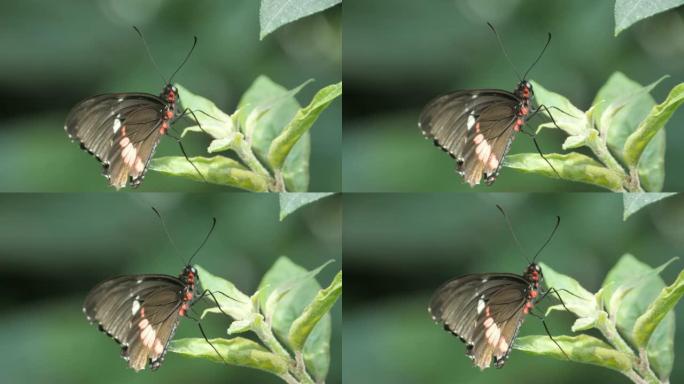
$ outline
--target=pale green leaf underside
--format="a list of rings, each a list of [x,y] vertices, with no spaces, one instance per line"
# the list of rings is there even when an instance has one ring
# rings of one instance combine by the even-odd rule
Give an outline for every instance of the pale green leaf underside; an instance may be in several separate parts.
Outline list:
[[[322,11],[335,5],[341,3],[342,0],[262,0],[261,3],[259,19],[260,19],[260,40],[264,37],[280,27],[291,22],[312,14]]]
[[[281,221],[290,214],[302,207],[325,197],[332,195],[334,193],[279,193],[280,217]]]
[[[552,153],[544,155],[563,179],[600,186],[614,191],[618,191],[622,190],[622,177],[617,173],[606,168],[601,164],[595,160],[583,154],[572,152],[573,153],[563,154]],[[556,174],[546,161],[537,153],[512,154],[505,158],[504,166],[528,173],[540,174],[552,178],[557,178]]]
[[[191,164],[184,156],[171,156],[167,157],[152,158],[148,169],[167,174],[187,178],[196,181],[205,182],[233,187],[255,192],[266,192],[268,189],[268,180],[265,178],[247,169],[240,163],[224,156],[204,157],[194,157],[190,158]],[[196,166],[200,173],[195,168]]]
[[[596,365],[623,372],[631,369],[632,363],[630,357],[626,354],[615,350],[611,346],[599,339],[591,336],[582,334],[577,336],[554,336],[554,338],[572,361],[583,363]],[[554,342],[547,336],[524,336],[517,339],[514,344],[513,348],[535,355],[550,357],[567,361],[567,358]]]
[[[222,356],[218,356],[216,352],[204,338],[188,338],[176,340],[172,340],[169,346],[169,351],[190,357],[201,358],[223,364],[224,361],[230,364],[258,369],[280,375],[287,373],[288,369],[288,364],[286,360],[268,351],[261,345],[253,341],[239,337],[229,339],[217,338],[209,340]]]
[[[684,0],[616,0],[615,5],[615,36],[635,23],[641,20],[684,4]]]
[[[623,216],[623,220],[627,220],[632,215],[646,206],[670,196],[676,195],[676,193],[656,193],[653,192],[649,193],[623,193],[623,203],[624,209]]]

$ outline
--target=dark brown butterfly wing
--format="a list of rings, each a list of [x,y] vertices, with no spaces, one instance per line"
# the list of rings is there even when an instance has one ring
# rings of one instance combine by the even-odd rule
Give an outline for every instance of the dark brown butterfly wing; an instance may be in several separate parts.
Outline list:
[[[523,309],[526,302],[526,291],[529,287],[529,283],[523,277],[512,274],[477,274],[464,276],[448,281],[434,293],[428,308],[434,320],[443,324],[445,329],[457,336],[467,345],[466,353],[481,370],[489,367],[493,358],[497,369],[504,365],[525,315]]]
[[[511,144],[515,131],[513,127],[517,119],[516,108],[521,102],[514,94],[501,90],[468,90],[456,92],[441,96],[429,102],[420,115],[419,126],[426,137],[432,139],[434,143],[456,159],[458,173],[472,186],[479,184],[483,176],[487,184],[493,183]]]
[[[136,186],[142,181],[149,162],[161,137],[160,129],[166,104],[163,100],[156,96],[144,93],[128,93],[124,94],[108,94],[95,96],[81,102],[74,107],[67,118],[65,129],[71,139],[79,141],[83,149],[94,155],[103,165],[103,173],[108,179],[110,184],[118,189],[127,185]]]
[[[180,319],[179,311],[182,301],[184,285],[179,279],[166,275],[134,275],[114,278],[103,282],[91,290],[84,303],[83,310],[90,322],[98,324],[101,329],[122,345],[122,356],[127,360],[130,367],[137,371],[144,369],[149,362],[152,369],[158,368],[162,362],[169,342],[173,335]]]

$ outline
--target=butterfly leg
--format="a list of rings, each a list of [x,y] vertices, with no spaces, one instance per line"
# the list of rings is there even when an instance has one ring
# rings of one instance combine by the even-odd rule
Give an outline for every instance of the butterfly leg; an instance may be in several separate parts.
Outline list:
[[[208,294],[208,295],[212,297],[213,301],[215,302],[221,313],[228,317],[231,317],[226,313],[224,312],[219,303],[216,297],[213,292],[207,289],[205,289],[202,293],[194,302],[198,302]],[[215,293],[220,294],[229,299],[234,301],[239,302],[238,300],[222,292],[218,291]]]
[[[200,332],[205,340],[212,348],[223,362],[224,364],[229,365],[224,358],[210,340],[208,339],[199,319],[196,319],[190,316],[186,315],[187,318],[196,322],[200,331]]]
[[[563,291],[571,295],[580,299],[585,300],[587,300],[581,297],[580,297],[565,289],[561,289],[559,290],[553,287],[548,288],[545,292],[542,292],[542,294],[537,302],[539,302],[545,298],[549,293],[554,293],[566,311],[571,312],[567,307],[563,301],[559,293],[559,291]]]
[[[521,128],[520,131],[521,132],[528,136],[532,138],[534,144],[537,150],[540,155],[544,160],[551,168],[559,179],[561,179],[561,177],[557,170],[555,168],[548,160],[544,155],[536,139],[536,134],[531,133],[526,131]]]
[[[192,166],[202,179],[206,184],[208,182],[202,173],[197,167],[189,158],[186,151],[185,150],[180,138],[178,137],[173,136],[167,133],[167,137],[168,136],[177,142],[183,155],[185,158]]]
[[[567,354],[554,338],[553,338],[543,316],[532,311],[528,313],[541,320],[544,328],[548,336],[554,343],[568,360],[571,360],[569,356]]]

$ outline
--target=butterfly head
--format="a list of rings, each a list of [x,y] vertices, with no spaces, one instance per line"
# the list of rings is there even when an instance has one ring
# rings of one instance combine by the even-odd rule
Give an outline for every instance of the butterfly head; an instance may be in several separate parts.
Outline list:
[[[532,98],[534,94],[532,85],[529,81],[525,80],[522,80],[518,85],[515,91],[515,95],[519,97],[524,99],[528,99]]]
[[[160,96],[161,98],[169,103],[173,104],[177,101],[178,97],[178,90],[176,86],[170,83],[164,87],[164,88]]]
[[[530,282],[536,285],[543,279],[542,269],[539,265],[535,263],[531,263],[527,268],[524,274],[525,279]]]
[[[188,286],[193,287],[195,284],[198,278],[198,274],[196,268],[190,265],[187,265],[183,270],[179,277],[179,279],[188,285]]]

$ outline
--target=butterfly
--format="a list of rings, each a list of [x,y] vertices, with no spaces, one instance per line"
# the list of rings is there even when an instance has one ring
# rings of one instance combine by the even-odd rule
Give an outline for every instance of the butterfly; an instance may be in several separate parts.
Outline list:
[[[543,299],[548,292],[554,292],[553,287],[543,292],[540,286],[543,279],[542,268],[533,261],[551,239],[561,221],[558,216],[556,226],[546,242],[537,253],[522,275],[507,273],[493,273],[471,274],[455,278],[445,283],[434,292],[428,308],[433,320],[443,325],[444,329],[455,335],[466,344],[466,355],[482,370],[489,367],[493,361],[497,368],[502,368],[508,357],[519,330],[525,318],[539,301]]]
[[[168,344],[175,332],[177,326],[193,301],[198,276],[195,268],[188,264],[177,278],[169,275],[157,274],[120,276],[104,281],[91,290],[84,301],[83,310],[89,322],[97,324],[100,329],[122,346],[122,356],[135,371],[143,370],[149,363],[152,370],[158,369],[164,360]]]
[[[161,274],[128,275],[111,278],[100,283],[89,292],[83,304],[83,311],[88,321],[95,325],[122,346],[121,356],[128,362],[129,367],[137,371],[143,370],[149,365],[152,370],[158,369],[162,364],[169,344],[181,319],[195,301],[204,297],[204,293],[196,296],[199,280],[197,270],[189,263],[206,242],[215,227],[216,219],[214,219],[210,230],[202,244],[188,261],[181,274],[177,277]],[[214,346],[209,343],[219,356],[223,359]],[[205,335],[200,325],[200,331]]]
[[[526,122],[544,106],[533,108],[532,101],[534,94],[532,84],[524,78],[540,59],[550,42],[552,34],[548,34],[546,45],[532,65],[522,77],[518,74],[521,80],[513,92],[496,89],[482,89],[462,90],[437,97],[428,103],[421,112],[418,125],[424,136],[455,159],[457,172],[472,187],[479,184],[483,178],[488,186],[495,181],[505,157],[509,150],[516,133],[521,131]],[[504,54],[508,57],[493,26],[488,23],[501,45]]]
[[[166,85],[159,96],[146,93],[124,93],[104,94],[91,97],[79,102],[69,113],[64,127],[70,139],[79,142],[82,149],[95,156],[103,166],[103,174],[108,180],[109,184],[118,190],[128,185],[135,188],[142,182],[151,159],[162,136],[166,135],[169,128],[179,117],[178,101],[179,97],[178,90],[170,81],[188,59],[197,42],[196,36],[193,45],[185,59],[168,81],[164,79]],[[142,39],[141,32],[135,28]]]

